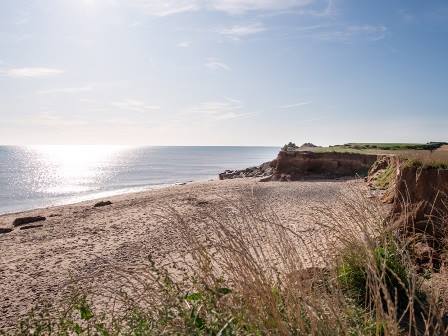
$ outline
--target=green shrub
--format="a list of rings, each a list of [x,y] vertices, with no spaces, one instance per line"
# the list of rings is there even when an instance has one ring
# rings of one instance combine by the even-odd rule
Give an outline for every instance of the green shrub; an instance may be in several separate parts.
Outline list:
[[[371,250],[367,250],[365,246],[349,246],[342,255],[341,262],[337,270],[338,278],[339,282],[344,290],[351,295],[360,303],[364,305],[368,305],[375,301],[374,295],[381,299],[385,305],[388,299],[400,298],[399,305],[405,308],[408,304],[411,291],[409,287],[409,271],[403,262],[402,255],[395,244],[389,240],[385,240],[382,244],[379,244]]]

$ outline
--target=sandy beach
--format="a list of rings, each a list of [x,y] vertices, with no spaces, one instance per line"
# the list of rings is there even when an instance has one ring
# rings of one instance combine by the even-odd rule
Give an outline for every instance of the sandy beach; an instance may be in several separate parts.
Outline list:
[[[57,301],[66,295],[73,280],[87,283],[93,287],[101,288],[112,281],[115,267],[131,268],[140,264],[150,255],[162,261],[167,255],[181,254],[184,247],[180,239],[161,223],[159,216],[161,207],[170,206],[193,220],[199,210],[220,208],[229,199],[237,200],[242,194],[249,193],[258,197],[276,212],[282,221],[298,223],[305,228],[313,226],[313,219],[306,215],[312,207],[323,203],[335,204],[339,194],[353,193],[353,188],[365,188],[364,184],[358,181],[314,181],[285,183],[277,182],[261,183],[254,179],[238,179],[236,180],[201,182],[169,187],[162,189],[108,198],[112,205],[97,208],[93,206],[98,200],[69,205],[36,210],[0,216],[0,228],[11,228],[13,220],[18,217],[41,215],[47,217],[45,221],[34,223],[43,226],[22,230],[16,228],[10,233],[0,234],[0,281],[1,285],[0,306],[0,330],[12,326],[34,305],[41,300]]]

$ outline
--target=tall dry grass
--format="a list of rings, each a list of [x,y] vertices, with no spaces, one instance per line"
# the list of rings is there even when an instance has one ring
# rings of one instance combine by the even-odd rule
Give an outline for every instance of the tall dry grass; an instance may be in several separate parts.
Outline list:
[[[325,204],[309,209],[309,215],[314,217],[315,226],[307,228],[282,221],[279,215],[255,194],[244,195],[238,200],[228,200],[222,208],[205,208],[193,220],[168,207],[158,212],[161,225],[170,226],[189,248],[188,253],[164,265],[157,264],[150,260],[147,266],[130,273],[123,271],[121,287],[111,290],[115,308],[101,311],[93,308],[91,296],[79,292],[66,307],[52,308],[29,317],[17,332],[35,335],[64,334],[101,335],[403,335],[447,335],[447,330],[442,320],[443,312],[437,304],[437,299],[421,291],[421,281],[414,271],[412,260],[406,249],[406,243],[388,228],[383,208],[355,190],[350,195],[341,195],[335,204]]]

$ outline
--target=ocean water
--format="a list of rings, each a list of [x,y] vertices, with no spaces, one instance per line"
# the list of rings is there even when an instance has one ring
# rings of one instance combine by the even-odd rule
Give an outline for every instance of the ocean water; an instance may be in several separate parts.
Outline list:
[[[0,214],[43,207],[72,203],[120,194],[141,191],[189,181],[199,181],[217,178],[218,174],[227,169],[241,169],[274,159],[279,149],[275,147],[128,147],[106,146],[31,146],[27,147],[7,146],[0,146]]]

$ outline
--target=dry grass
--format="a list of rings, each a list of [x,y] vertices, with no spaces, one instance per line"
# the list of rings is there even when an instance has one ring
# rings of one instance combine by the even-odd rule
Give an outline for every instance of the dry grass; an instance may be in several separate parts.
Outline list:
[[[293,223],[283,223],[273,210],[262,207],[256,196],[244,195],[238,201],[228,201],[226,208],[205,210],[193,221],[184,217],[174,209],[169,209],[169,215],[160,217],[162,225],[171,225],[190,247],[190,252],[179,262],[156,265],[150,261],[146,268],[123,274],[123,286],[111,291],[115,301],[115,309],[102,312],[94,311],[90,302],[92,296],[76,295],[74,301],[62,309],[51,308],[43,315],[30,316],[23,324],[19,334],[45,335],[51,334],[116,335],[404,335],[445,335],[447,331],[441,319],[442,315],[436,299],[423,294],[420,289],[420,281],[413,270],[412,261],[406,251],[406,241],[402,241],[386,228],[382,208],[354,192],[351,197],[341,196],[337,206],[324,204],[309,211],[315,216],[316,227],[301,231]]]

